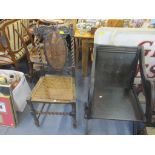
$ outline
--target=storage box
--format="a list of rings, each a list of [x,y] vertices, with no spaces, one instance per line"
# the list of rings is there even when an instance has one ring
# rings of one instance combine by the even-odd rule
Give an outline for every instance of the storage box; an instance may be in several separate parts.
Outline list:
[[[14,100],[14,104],[16,111],[23,112],[26,105],[27,104],[26,99],[29,95],[30,97],[31,91],[31,90],[29,86],[23,73],[21,72],[10,70],[4,70],[0,69],[0,74],[13,74],[17,73],[19,74],[21,79],[17,86],[12,90],[12,95]],[[3,93],[2,91],[1,93]]]
[[[0,91],[3,92],[1,91],[5,92],[2,94],[1,92],[0,97],[0,125],[12,127],[15,127],[17,124],[17,117],[13,102],[14,102],[13,98],[12,97],[11,88],[10,90],[10,85],[0,85]]]

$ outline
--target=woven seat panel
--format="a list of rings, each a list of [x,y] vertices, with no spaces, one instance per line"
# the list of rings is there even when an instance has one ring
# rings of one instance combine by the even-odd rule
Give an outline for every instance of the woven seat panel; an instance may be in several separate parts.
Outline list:
[[[51,75],[40,78],[40,79],[32,91],[31,101],[46,102],[54,102],[59,103],[63,102],[66,103],[75,102],[75,83],[73,78],[72,77],[64,76],[49,76]]]

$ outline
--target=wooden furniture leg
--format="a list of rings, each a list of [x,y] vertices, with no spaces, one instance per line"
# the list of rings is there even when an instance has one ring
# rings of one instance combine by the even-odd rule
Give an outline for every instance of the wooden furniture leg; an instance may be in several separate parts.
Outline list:
[[[85,131],[85,135],[89,135],[89,128],[88,123],[89,119],[86,119],[86,124]]]
[[[72,106],[72,111],[73,123],[73,127],[76,128],[77,126],[76,113],[76,103],[73,103]]]
[[[75,52],[76,60],[75,59],[76,62],[76,68],[78,68],[79,58],[79,49],[78,38],[75,38],[75,50],[76,54]]]
[[[39,127],[39,121],[36,115],[35,110],[31,101],[28,99],[27,102],[28,106],[29,104],[30,112],[34,120],[35,124],[35,125]]]
[[[82,73],[83,77],[86,77],[87,76],[88,68],[88,52],[87,39],[82,39]]]
[[[18,72],[19,70],[19,63],[17,61],[15,64],[15,68]]]

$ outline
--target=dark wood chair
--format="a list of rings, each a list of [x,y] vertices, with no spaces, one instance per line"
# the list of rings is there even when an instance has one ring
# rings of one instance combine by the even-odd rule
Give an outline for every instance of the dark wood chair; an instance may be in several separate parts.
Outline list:
[[[144,122],[149,123],[152,114],[150,112],[152,108],[151,93],[151,87],[152,85],[150,81],[146,78],[145,74],[145,70],[142,59],[143,50],[139,47],[127,47],[111,46],[95,45],[94,52],[94,59],[92,67],[91,81],[88,98],[88,102],[85,107],[85,115],[87,119],[101,119],[116,120],[120,120],[136,122]],[[146,101],[146,107],[144,112],[139,101],[134,84],[134,80],[136,72],[138,61],[140,62],[142,83],[144,85]],[[88,127],[87,130],[88,132]]]
[[[64,35],[60,35],[58,30],[54,28],[53,29],[53,30],[47,34],[47,35],[44,39],[44,43],[45,55],[47,63],[46,65],[43,61],[41,56],[40,58],[42,63],[42,76],[37,83],[33,89],[30,97],[27,101],[28,104],[36,126],[40,126],[39,119],[39,118],[41,114],[48,115],[68,115],[72,116],[73,120],[73,127],[76,127],[76,103],[75,82],[75,72],[74,51],[74,41],[73,36],[72,34]],[[52,105],[50,104],[60,105],[64,104],[69,105],[71,105],[73,111],[69,112],[49,112],[44,110],[45,105]],[[39,110],[35,108],[34,104],[38,105],[42,104],[42,108],[40,109]],[[69,28],[72,29],[72,27]]]

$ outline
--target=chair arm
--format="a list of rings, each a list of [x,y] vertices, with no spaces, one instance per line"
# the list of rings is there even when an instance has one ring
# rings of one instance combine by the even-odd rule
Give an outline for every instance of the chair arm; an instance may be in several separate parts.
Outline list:
[[[144,96],[145,94],[146,104],[146,111],[145,116],[146,114],[147,123],[150,123],[148,124],[152,123],[152,117],[154,109],[155,97],[155,91],[154,82],[147,79],[146,78],[143,82]]]
[[[144,56],[144,52],[143,48],[140,48],[141,51],[140,52],[139,59],[140,71],[142,82],[142,86],[144,94],[146,101],[146,113],[145,111],[146,119],[147,123],[151,124],[152,120],[153,111],[155,99],[154,95],[155,95],[154,85],[153,81],[150,81],[147,77],[145,65]]]
[[[19,48],[21,49],[15,50],[7,51],[10,55],[10,53],[14,54],[19,53],[24,47]]]
[[[140,93],[144,93],[143,94],[145,98],[146,105],[145,114],[147,123],[151,124],[150,123],[152,122],[152,117],[155,106],[155,84],[154,82],[147,79],[146,81],[145,79],[145,84],[141,83],[143,84],[139,84],[136,88],[137,97]]]

